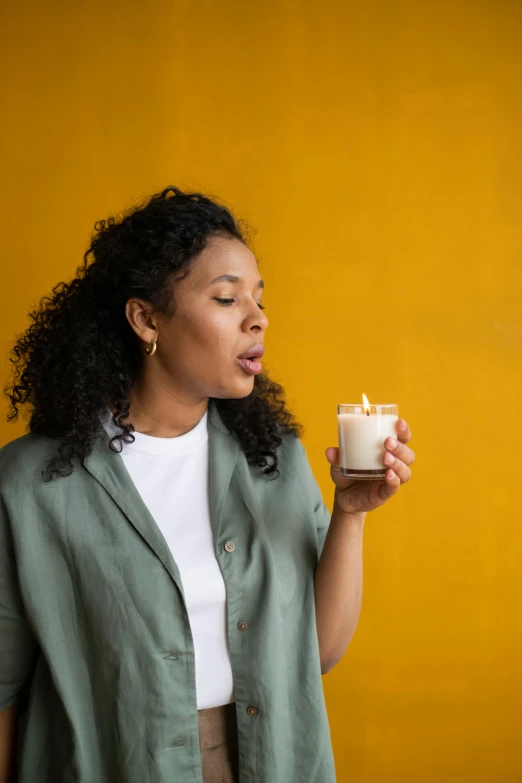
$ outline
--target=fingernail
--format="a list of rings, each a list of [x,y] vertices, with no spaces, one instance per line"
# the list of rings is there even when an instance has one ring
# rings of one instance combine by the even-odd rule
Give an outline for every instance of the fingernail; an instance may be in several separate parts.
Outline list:
[[[395,439],[391,438],[390,438],[388,442],[389,444],[389,448],[396,448],[397,446],[397,442]]]

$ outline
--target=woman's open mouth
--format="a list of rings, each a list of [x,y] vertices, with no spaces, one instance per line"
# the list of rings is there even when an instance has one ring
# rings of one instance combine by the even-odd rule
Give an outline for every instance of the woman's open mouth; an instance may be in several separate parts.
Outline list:
[[[250,375],[258,375],[262,370],[261,360],[257,357],[251,357],[253,358],[237,359],[238,364]]]

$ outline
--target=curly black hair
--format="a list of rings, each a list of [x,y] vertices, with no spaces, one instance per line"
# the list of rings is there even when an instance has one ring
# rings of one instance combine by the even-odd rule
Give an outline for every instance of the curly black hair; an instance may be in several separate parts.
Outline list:
[[[91,451],[100,426],[99,412],[108,407],[113,410],[113,421],[123,431],[111,439],[110,446],[116,452],[115,441],[134,442],[134,427],[123,420],[129,416],[131,390],[142,361],[137,338],[125,315],[125,304],[130,297],[139,297],[150,303],[167,318],[173,315],[170,282],[188,274],[190,261],[202,250],[213,235],[232,236],[247,244],[245,223],[237,220],[223,204],[198,192],[184,192],[172,185],[136,206],[125,209],[117,221],[113,217],[96,222],[83,263],[70,283],[59,283],[52,290],[52,295],[41,299],[38,308],[30,313],[31,325],[16,341],[12,349],[13,383],[3,389],[10,402],[7,421],[17,420],[19,404],[30,406],[29,432],[59,439],[58,449],[41,475],[46,482],[72,474],[74,458],[82,462]],[[284,435],[300,436],[303,429],[286,407],[283,388],[263,373],[255,376],[253,392],[242,399],[215,399],[221,419],[239,441],[249,463],[265,469],[263,473],[279,475],[277,451]]]

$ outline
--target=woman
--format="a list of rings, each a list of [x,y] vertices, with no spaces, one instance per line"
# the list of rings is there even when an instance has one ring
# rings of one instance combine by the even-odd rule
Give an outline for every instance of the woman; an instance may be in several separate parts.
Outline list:
[[[254,257],[237,222],[226,208],[204,196],[170,187],[116,221],[101,221],[75,280],[54,288],[14,348],[17,377],[7,390],[13,420],[24,403],[31,407],[30,432],[0,449],[0,585],[0,701],[4,771],[14,755],[19,783],[74,781],[85,783],[248,783],[328,783],[336,779],[321,677],[341,658],[357,623],[360,601],[362,529],[366,512],[383,504],[410,476],[409,428],[398,430],[398,444],[386,446],[396,461],[383,482],[350,482],[339,475],[337,448],[326,451],[336,489],[332,516],[324,503],[299,438],[300,428],[284,404],[283,390],[260,370],[267,321],[262,302],[263,285]]]

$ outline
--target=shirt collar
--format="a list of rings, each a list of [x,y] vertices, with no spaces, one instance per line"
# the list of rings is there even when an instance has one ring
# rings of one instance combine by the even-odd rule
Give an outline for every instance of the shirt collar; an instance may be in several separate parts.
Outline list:
[[[247,524],[244,514],[254,519],[257,524],[262,524],[262,512],[253,485],[251,475],[237,439],[222,421],[215,403],[211,398],[209,402],[209,414],[207,418],[209,453],[209,497],[210,513],[215,544],[218,545],[225,503],[230,492],[230,499],[226,519],[233,518],[236,525]],[[183,589],[179,572],[169,548],[158,526],[140,495],[119,452],[109,448],[110,437],[101,424],[94,441],[92,451],[83,461],[83,466],[99,483],[111,497],[137,531],[159,558],[183,594]]]

